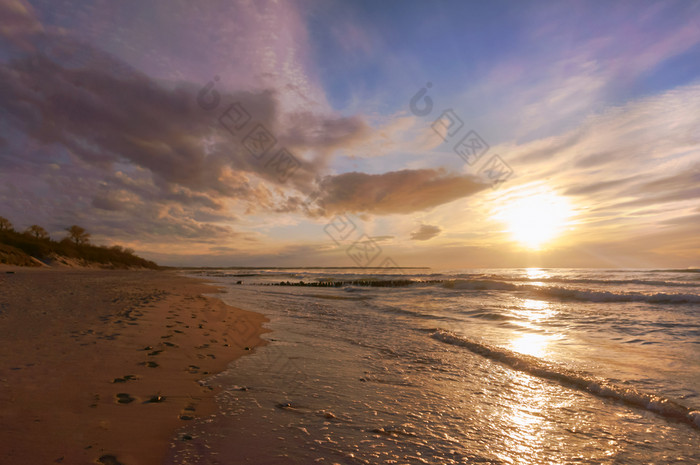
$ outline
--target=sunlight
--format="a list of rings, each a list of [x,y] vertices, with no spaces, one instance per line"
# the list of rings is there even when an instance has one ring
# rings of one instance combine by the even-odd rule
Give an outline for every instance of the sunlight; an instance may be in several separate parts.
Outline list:
[[[568,220],[572,213],[572,209],[567,199],[552,192],[546,191],[522,197],[512,202],[495,217],[504,222],[513,239],[525,247],[537,250],[558,237],[568,225]]]
[[[549,278],[550,274],[545,270],[538,268],[528,268],[524,271],[526,271],[527,278],[530,280],[538,280],[544,278]]]
[[[548,302],[529,299],[524,299],[520,305],[519,309],[513,311],[513,313],[522,318],[526,319],[530,322],[539,322],[550,318],[556,315],[557,313]]]
[[[547,351],[549,341],[551,337],[537,334],[525,334],[510,342],[511,349],[519,353],[538,357],[542,357]]]

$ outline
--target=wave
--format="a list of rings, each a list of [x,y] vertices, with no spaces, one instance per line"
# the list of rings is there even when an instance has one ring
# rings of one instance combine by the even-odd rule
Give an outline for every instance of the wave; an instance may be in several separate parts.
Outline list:
[[[607,380],[593,377],[546,361],[541,359],[468,339],[440,329],[431,334],[431,337],[442,342],[464,348],[474,353],[503,364],[509,367],[538,377],[555,381],[566,386],[588,392],[599,397],[613,399],[632,406],[656,413],[663,417],[681,421],[700,430],[700,411],[695,411],[681,404],[677,401],[653,394],[641,392],[633,388],[618,386]]]
[[[631,292],[621,293],[606,291],[594,291],[574,289],[552,286],[541,286],[521,284],[515,284],[502,281],[490,280],[455,280],[442,283],[443,288],[462,290],[493,290],[524,291],[536,297],[552,297],[564,300],[571,300],[587,302],[640,302],[668,304],[700,303],[700,295],[692,294],[679,294],[659,293],[647,294],[639,292]]]
[[[468,280],[454,280],[443,282],[443,288],[465,290],[518,290],[527,286],[514,284],[502,281],[495,280],[475,279]]]
[[[700,268],[687,268],[683,269],[670,269],[650,270],[653,272],[657,272],[662,273],[660,272],[677,273],[700,273]]]
[[[667,281],[636,279],[612,279],[608,280],[602,279],[580,278],[560,278],[554,277],[533,279],[524,277],[522,278],[506,278],[513,281],[531,282],[532,281],[552,283],[588,284],[613,285],[637,285],[650,286],[673,287],[681,287],[696,288],[700,287],[700,282]]]

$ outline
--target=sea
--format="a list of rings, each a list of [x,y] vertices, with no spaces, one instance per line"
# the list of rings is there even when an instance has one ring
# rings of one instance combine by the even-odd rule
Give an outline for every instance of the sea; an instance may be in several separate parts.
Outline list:
[[[226,290],[215,296],[234,306],[262,313],[270,319],[264,337],[269,343],[232,362],[227,370],[202,382],[223,388],[217,398],[220,413],[188,423],[173,441],[169,461],[174,464],[608,464],[700,464],[700,270],[514,269],[474,269],[466,270],[325,268],[321,269],[230,269],[190,271],[186,274],[209,280]],[[228,325],[228,336],[244,346],[255,328],[242,317]],[[226,315],[208,315],[213,321]]]

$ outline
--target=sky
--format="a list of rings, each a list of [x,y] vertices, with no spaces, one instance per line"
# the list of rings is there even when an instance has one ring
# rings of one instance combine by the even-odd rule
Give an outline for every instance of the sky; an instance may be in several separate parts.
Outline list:
[[[136,1],[0,0],[0,213],[19,230],[38,223],[59,240],[72,223],[86,227],[96,244],[127,246],[159,264],[189,266],[427,266],[437,269],[524,267],[686,268],[700,264],[700,1],[561,2],[363,1],[306,0],[292,1],[170,0]]]

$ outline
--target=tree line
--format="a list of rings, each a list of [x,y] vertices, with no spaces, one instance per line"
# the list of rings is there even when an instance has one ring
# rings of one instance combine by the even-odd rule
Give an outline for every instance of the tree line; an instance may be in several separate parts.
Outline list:
[[[15,230],[13,225],[7,218],[0,216],[0,245],[5,246],[0,249],[6,255],[15,254],[19,251],[45,262],[54,260],[58,257],[66,257],[115,268],[130,268],[134,267],[149,268],[158,268],[157,264],[135,255],[134,250],[117,245],[109,247],[90,244],[91,235],[82,227],[75,225],[66,228],[67,236],[59,241],[52,240],[47,230],[41,226],[35,224],[30,226],[21,232]],[[0,262],[2,262],[2,253],[0,253]]]

